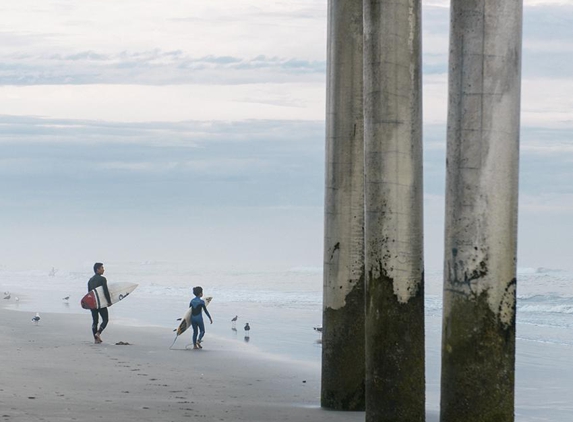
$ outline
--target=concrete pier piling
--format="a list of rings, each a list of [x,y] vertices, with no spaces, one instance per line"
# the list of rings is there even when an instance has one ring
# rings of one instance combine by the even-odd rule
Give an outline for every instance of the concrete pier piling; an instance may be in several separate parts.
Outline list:
[[[364,410],[365,403],[364,380],[365,363],[364,356],[364,160],[363,137],[363,29],[362,0],[329,0],[328,6],[327,108],[326,123],[326,176],[324,277],[321,406],[338,410]]]
[[[421,54],[421,2],[416,0],[364,0],[364,87],[365,153],[365,254],[366,276],[366,421],[421,422],[425,420],[424,298],[423,226]]]
[[[508,422],[514,420],[516,260],[519,134],[522,0],[507,0],[501,1],[453,0],[451,12],[447,162],[446,215],[441,394],[441,422]]]

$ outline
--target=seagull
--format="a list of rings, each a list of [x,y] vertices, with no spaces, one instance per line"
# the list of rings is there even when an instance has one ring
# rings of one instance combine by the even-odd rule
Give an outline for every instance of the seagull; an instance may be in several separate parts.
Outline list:
[[[38,323],[40,319],[39,313],[35,313],[37,314],[32,318],[32,321],[36,324],[34,325],[38,325]]]
[[[9,300],[11,297],[12,296],[8,293],[4,298],[4,299]]]
[[[62,300],[67,301],[69,300],[70,296],[65,296],[67,297],[62,298]]]
[[[322,333],[323,328],[320,326],[316,327],[313,327],[315,331]]]

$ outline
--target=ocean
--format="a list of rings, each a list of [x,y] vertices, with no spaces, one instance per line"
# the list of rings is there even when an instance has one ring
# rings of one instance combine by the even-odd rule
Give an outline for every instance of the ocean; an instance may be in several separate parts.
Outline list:
[[[161,327],[170,332],[177,327],[193,296],[192,287],[201,285],[205,295],[214,297],[208,309],[215,322],[211,325],[207,321],[204,347],[208,347],[209,338],[214,336],[245,343],[255,352],[271,354],[276,358],[319,364],[321,355],[320,334],[313,328],[322,325],[322,270],[318,268],[263,268],[249,269],[232,267],[226,269],[207,267],[191,263],[158,262],[122,263],[107,262],[105,276],[109,283],[122,281],[138,283],[138,288],[127,298],[110,308],[110,323],[107,330],[109,335],[114,324]],[[89,311],[80,308],[80,300],[87,291],[87,280],[94,274],[89,263],[84,268],[24,269],[14,270],[4,267],[0,269],[0,292],[10,291],[11,299],[2,301],[7,308],[27,313],[31,317],[37,313],[66,313],[73,317],[86,318],[86,338],[91,336],[91,317]],[[191,330],[187,330],[177,341],[174,347],[184,347],[191,342]],[[243,328],[247,321],[251,328],[247,338]],[[235,331],[231,320],[234,316],[238,316]],[[49,324],[49,318],[42,318],[41,324]],[[135,344],[138,339],[125,339]],[[69,300],[62,300],[69,295]]]
[[[178,324],[177,319],[184,314],[192,297],[192,287],[199,285],[203,287],[205,296],[212,296],[214,301],[208,306],[215,323],[206,327],[205,348],[210,337],[219,337],[227,340],[245,343],[255,352],[268,354],[280,359],[288,359],[319,366],[321,355],[320,333],[313,328],[321,326],[322,314],[322,267],[260,268],[214,268],[195,263],[167,262],[109,262],[105,264],[108,282],[128,281],[138,283],[139,287],[126,299],[110,308],[110,324],[108,331],[113,330],[113,324],[160,327],[171,333]],[[573,271],[542,268],[519,268],[518,273],[517,331],[518,345],[522,341],[573,346]],[[82,309],[78,303],[86,292],[86,283],[93,273],[90,264],[74,268],[13,269],[0,265],[0,292],[10,292],[11,299],[3,299],[3,305],[9,309],[18,310],[30,318],[37,313],[63,313],[86,319],[86,337],[90,336],[91,319],[88,311]],[[429,359],[438,363],[430,370],[435,372],[439,362],[439,349],[442,303],[441,299],[442,275],[439,271],[426,273],[426,317],[427,349],[432,349]],[[175,347],[184,347],[191,342],[191,332],[186,332],[177,341]],[[247,339],[243,327],[248,322],[251,328]],[[237,315],[238,320],[234,331],[231,319]],[[48,317],[41,319],[41,324],[51,324]],[[138,339],[124,339],[133,343]],[[68,302],[62,299],[70,295]]]

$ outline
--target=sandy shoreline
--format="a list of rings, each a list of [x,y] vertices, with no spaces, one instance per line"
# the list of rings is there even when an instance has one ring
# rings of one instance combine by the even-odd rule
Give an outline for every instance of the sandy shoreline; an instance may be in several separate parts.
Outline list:
[[[184,349],[190,336],[180,336],[172,351],[168,349],[174,338],[170,329],[126,326],[112,319],[103,336],[104,344],[94,345],[91,340],[91,319],[88,312],[83,315],[42,313],[38,327],[31,322],[32,313],[0,309],[0,354],[3,358],[0,370],[0,421],[90,421],[103,420],[138,421],[174,421],[197,420],[232,421],[364,421],[364,412],[334,412],[320,408],[320,366],[313,362],[299,362],[261,352],[249,345],[207,334],[203,350]],[[518,340],[516,362],[516,422],[541,421],[567,422],[573,419],[573,372],[572,347],[555,344]],[[427,331],[427,422],[438,422],[439,396],[439,340],[438,319],[429,319]],[[115,345],[126,341],[131,345]]]
[[[90,339],[90,315],[72,318],[59,314],[43,314],[39,326],[34,326],[27,313],[0,309],[0,355],[4,356],[0,379],[0,417],[2,421],[94,421],[98,420],[143,421],[173,421],[196,420],[243,421],[362,421],[365,413],[330,412],[319,408],[320,376],[318,368],[270,359],[224,341],[207,338],[202,351],[184,350],[185,341],[180,339],[173,350],[168,350],[173,338],[170,332],[161,329],[122,326],[111,322],[103,336],[104,344],[94,346]],[[130,342],[128,346],[114,345],[119,341]]]

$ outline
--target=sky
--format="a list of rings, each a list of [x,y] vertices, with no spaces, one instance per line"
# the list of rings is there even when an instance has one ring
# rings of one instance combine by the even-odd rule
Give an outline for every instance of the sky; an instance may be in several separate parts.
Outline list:
[[[257,0],[192,2],[180,0],[42,0],[22,0],[0,4],[0,207],[0,266],[57,267],[102,261],[183,261],[199,264],[321,268],[323,255],[324,143],[327,1],[323,0]],[[573,0],[553,1],[525,1],[524,17],[518,266],[573,269]],[[423,1],[425,262],[428,270],[441,270],[443,255],[449,3],[441,0]]]

